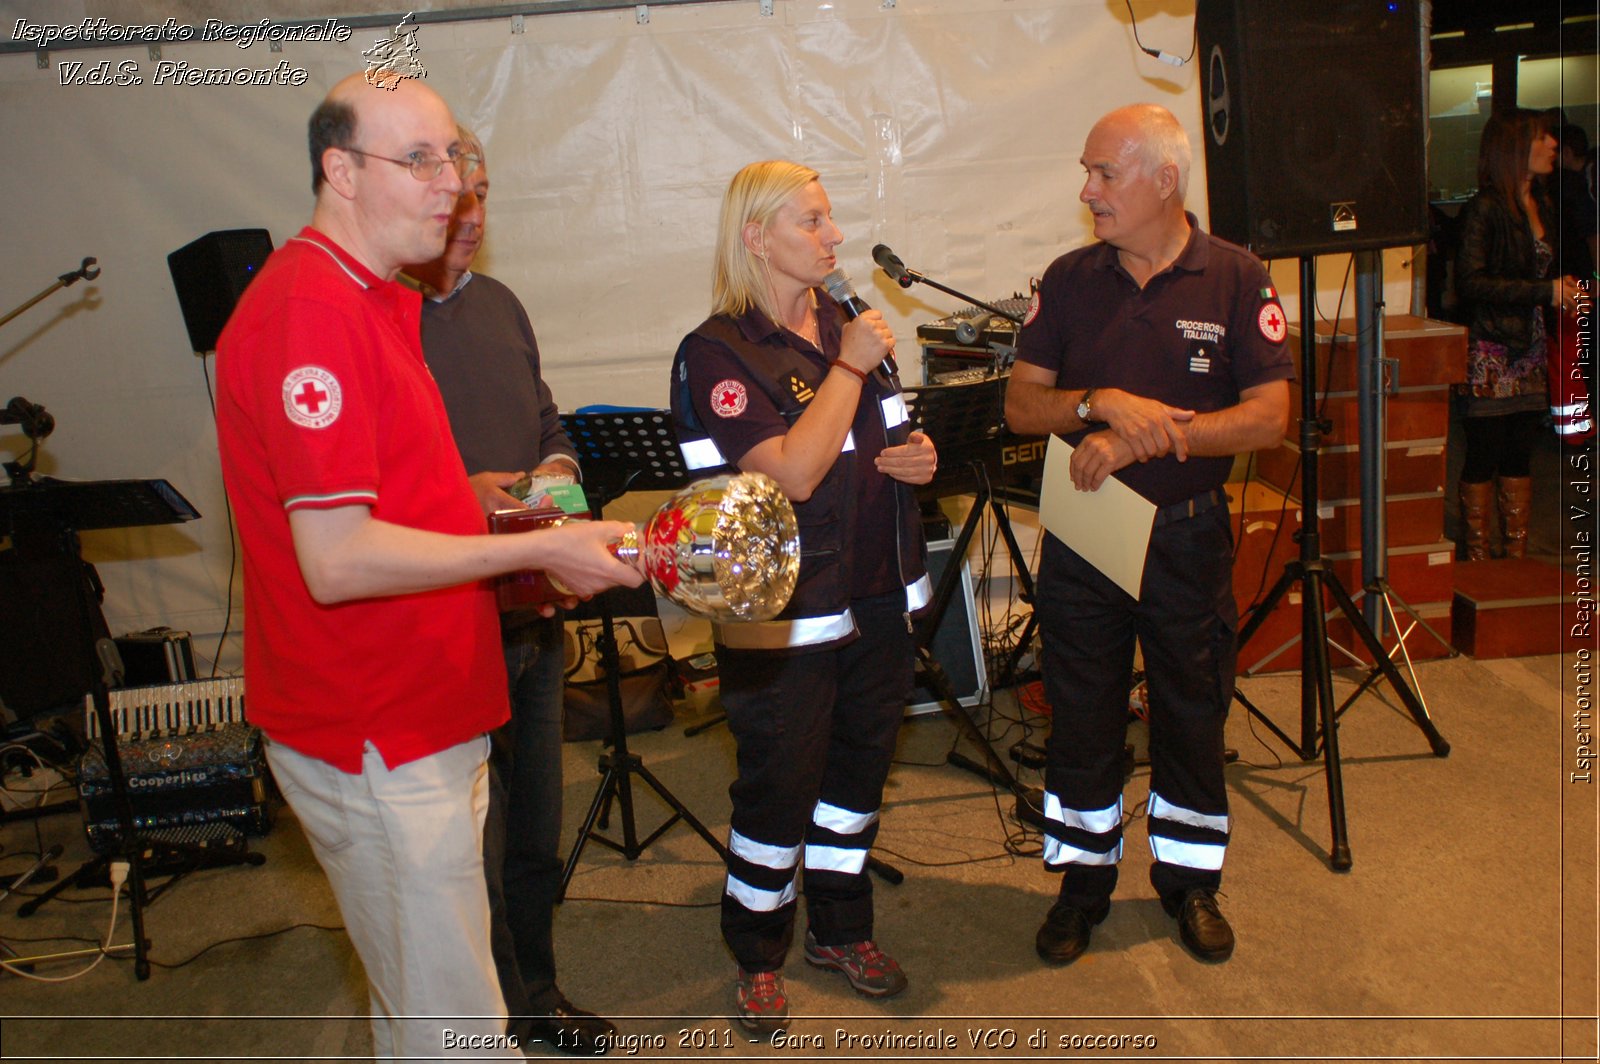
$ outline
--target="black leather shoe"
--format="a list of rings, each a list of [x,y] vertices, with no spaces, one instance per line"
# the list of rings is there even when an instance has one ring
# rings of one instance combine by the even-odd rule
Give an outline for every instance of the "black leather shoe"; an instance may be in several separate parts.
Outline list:
[[[1209,962],[1222,962],[1231,957],[1235,944],[1235,936],[1227,920],[1221,913],[1212,892],[1197,888],[1186,892],[1176,909],[1181,941],[1198,959]]]
[[[1110,901],[1106,898],[1086,911],[1064,900],[1058,900],[1052,907],[1036,935],[1036,950],[1041,958],[1052,965],[1065,965],[1071,963],[1086,951],[1090,942],[1092,927],[1104,921],[1109,913]]]
[[[615,1026],[607,1020],[574,1005],[563,996],[559,996],[552,1012],[548,1014],[513,1018],[510,1028],[525,1053],[539,1055],[551,1049],[574,1055],[601,1055],[607,1052],[617,1032]]]

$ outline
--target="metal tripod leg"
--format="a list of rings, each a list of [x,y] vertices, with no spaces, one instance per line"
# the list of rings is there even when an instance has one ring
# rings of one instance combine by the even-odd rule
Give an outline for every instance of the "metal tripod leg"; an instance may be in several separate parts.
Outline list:
[[[634,861],[649,845],[680,820],[695,830],[725,862],[730,857],[726,847],[644,766],[641,757],[628,751],[626,722],[622,707],[619,660],[611,604],[603,594],[599,599],[602,628],[599,643],[610,703],[611,751],[601,753],[599,763],[602,779],[564,867],[556,898],[557,903],[563,900],[582,853],[591,840],[610,848]],[[645,839],[638,838],[633,798],[632,778],[637,774],[674,812]],[[613,798],[620,805],[623,839],[620,843],[596,832],[596,822],[608,817]]]
[[[1363,595],[1378,595],[1388,629],[1395,633],[1395,646],[1387,655],[1392,662],[1397,652],[1403,658],[1407,675],[1425,714],[1429,713],[1426,701],[1407,642],[1412,633],[1419,626],[1439,644],[1449,649],[1449,657],[1457,657],[1460,653],[1412,607],[1396,594],[1386,580],[1380,578],[1375,580],[1364,589]],[[1360,697],[1382,674],[1382,666],[1374,664],[1360,684],[1339,708],[1340,714]],[[1411,620],[1402,631],[1394,606],[1396,601]]]

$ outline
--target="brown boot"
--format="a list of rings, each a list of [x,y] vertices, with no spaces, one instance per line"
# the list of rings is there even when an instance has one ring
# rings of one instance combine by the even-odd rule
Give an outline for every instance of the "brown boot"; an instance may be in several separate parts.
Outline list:
[[[1500,477],[1498,481],[1498,493],[1497,498],[1503,529],[1505,558],[1524,558],[1527,552],[1528,528],[1531,504],[1531,477]]]
[[[1494,486],[1492,481],[1473,483],[1462,481],[1459,485],[1461,524],[1469,562],[1489,559],[1489,520]]]

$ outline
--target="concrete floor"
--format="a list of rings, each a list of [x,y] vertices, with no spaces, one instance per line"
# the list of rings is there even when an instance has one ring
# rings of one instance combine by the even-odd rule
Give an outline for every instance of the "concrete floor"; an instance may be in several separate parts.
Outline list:
[[[1144,825],[1130,823],[1121,887],[1088,955],[1067,969],[1046,969],[1033,954],[1033,934],[1054,896],[1055,880],[1040,869],[1036,846],[986,781],[943,763],[956,731],[939,713],[912,718],[904,729],[876,853],[906,873],[901,886],[878,884],[878,939],[904,964],[912,983],[903,996],[880,1004],[855,996],[839,976],[810,969],[796,955],[787,972],[795,1015],[790,1046],[751,1044],[728,1018],[734,969],[716,930],[722,871],[711,849],[687,827],[675,827],[634,862],[591,844],[556,920],[563,988],[574,1001],[615,1018],[631,1055],[978,1058],[1039,1056],[1116,1059],[1596,1059],[1596,784],[1570,782],[1577,752],[1571,719],[1584,688],[1576,659],[1448,660],[1421,665],[1418,685],[1452,751],[1439,758],[1382,685],[1351,707],[1338,727],[1353,867],[1329,870],[1330,816],[1322,762],[1302,763],[1237,706],[1228,730],[1241,759],[1229,771],[1235,826],[1222,902],[1240,941],[1226,965],[1204,966],[1184,952],[1148,884]],[[74,981],[46,985],[0,975],[0,1041],[5,1059],[346,1059],[370,1053],[363,974],[343,932],[339,915],[291,814],[260,845],[265,867],[206,871],[183,880],[146,910],[154,973],[142,983],[121,955]],[[670,728],[629,739],[648,765],[719,837],[726,834],[733,748],[725,727],[685,738],[686,715]],[[103,937],[110,908],[103,888],[18,920],[15,896],[0,904],[0,938],[31,954],[40,935]],[[0,824],[1,872],[26,866],[22,852],[62,842],[64,874],[88,856],[77,816]],[[598,742],[565,747],[565,800],[570,839],[596,790]],[[1299,679],[1292,673],[1244,680],[1249,699],[1288,732],[1298,733]],[[1137,771],[1125,794],[1131,819],[1142,819],[1148,773]],[[643,796],[638,821],[648,832],[663,807]],[[68,977],[82,962],[52,962],[37,974]],[[900,1048],[872,1048],[850,1037],[890,1039]],[[1015,716],[1009,692],[1001,692],[995,714]],[[1011,727],[994,744],[1003,752],[1020,733]],[[124,909],[114,941],[129,941]]]

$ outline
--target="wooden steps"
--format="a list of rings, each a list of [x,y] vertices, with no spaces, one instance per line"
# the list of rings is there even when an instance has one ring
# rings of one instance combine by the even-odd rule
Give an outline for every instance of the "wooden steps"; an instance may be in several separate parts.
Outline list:
[[[1459,649],[1475,657],[1509,657],[1557,653],[1568,646],[1593,642],[1594,590],[1592,560],[1563,567],[1551,559],[1526,558],[1457,563],[1452,613],[1452,635]]]

